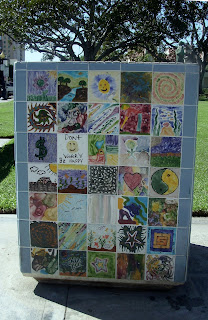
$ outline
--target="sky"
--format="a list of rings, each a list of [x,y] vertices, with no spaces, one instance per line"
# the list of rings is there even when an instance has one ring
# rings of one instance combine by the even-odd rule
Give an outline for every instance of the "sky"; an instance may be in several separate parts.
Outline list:
[[[30,62],[37,62],[41,61],[41,59],[43,55],[40,53],[36,51],[30,52],[30,50],[26,50],[25,53],[25,61]]]

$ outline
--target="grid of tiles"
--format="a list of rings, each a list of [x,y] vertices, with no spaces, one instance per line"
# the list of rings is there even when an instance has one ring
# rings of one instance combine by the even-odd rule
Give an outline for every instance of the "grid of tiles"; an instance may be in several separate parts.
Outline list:
[[[185,282],[190,228],[195,150],[196,122],[198,90],[198,65],[102,63],[68,63],[17,63],[15,67],[16,88],[15,93],[15,114],[17,186],[20,255],[22,272],[41,277],[47,276],[55,278],[86,279],[94,278],[101,281],[142,281]]]

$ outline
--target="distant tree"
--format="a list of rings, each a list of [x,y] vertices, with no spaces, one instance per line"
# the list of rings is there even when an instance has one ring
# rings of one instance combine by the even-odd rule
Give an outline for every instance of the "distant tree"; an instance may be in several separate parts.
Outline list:
[[[64,77],[60,76],[62,77],[58,77],[58,81],[60,82],[60,86],[64,81]]]
[[[83,86],[82,87],[82,88],[87,85],[86,81],[82,80],[79,82],[79,85]]]
[[[71,80],[70,78],[65,78],[64,80],[64,84],[65,82],[67,86],[69,82],[70,84]]]

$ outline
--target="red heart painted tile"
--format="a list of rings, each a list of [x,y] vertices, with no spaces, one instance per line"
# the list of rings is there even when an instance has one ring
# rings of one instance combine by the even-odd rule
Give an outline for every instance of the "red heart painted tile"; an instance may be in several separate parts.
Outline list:
[[[139,185],[140,185],[140,184],[142,180],[142,178],[141,174],[137,173],[131,174],[132,173],[128,173],[124,174],[124,180],[127,185],[132,191]]]

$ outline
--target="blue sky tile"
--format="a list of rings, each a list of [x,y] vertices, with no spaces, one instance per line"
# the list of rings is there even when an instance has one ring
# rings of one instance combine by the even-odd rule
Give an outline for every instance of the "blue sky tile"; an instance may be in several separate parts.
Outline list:
[[[27,163],[16,163],[17,177],[17,185],[18,191],[28,191],[28,172]]]
[[[182,152],[181,167],[184,168],[192,168],[194,167],[195,149],[195,143],[196,139],[192,138],[183,138],[182,143]]]
[[[185,97],[184,104],[187,105],[197,105],[198,103],[198,93],[199,83],[198,85],[199,78],[199,74],[197,73],[186,73],[185,84]]]
[[[29,221],[27,220],[19,220],[19,245],[25,247],[30,247],[30,238],[29,225]]]
[[[30,252],[30,248],[24,248],[20,247],[20,269],[22,273],[31,273],[31,263]]]
[[[189,64],[185,64],[186,68],[186,72],[189,73],[199,73],[199,66],[200,65],[191,63]]]
[[[192,204],[190,199],[179,199],[179,203],[178,220],[178,227],[186,227],[190,225],[191,219]]]
[[[17,200],[18,214],[18,219],[29,219],[29,200],[28,192],[18,192]]]
[[[16,161],[19,162],[27,162],[28,149],[27,148],[27,133],[16,133]]]
[[[16,83],[16,101],[26,101],[26,71],[23,71],[19,70],[15,72],[16,74],[16,79],[15,77]]]
[[[193,170],[191,169],[181,169],[180,182],[180,191],[179,198],[191,198],[193,193]]]
[[[27,132],[27,103],[25,102],[16,102],[15,105],[15,131],[20,132]]]
[[[196,133],[196,129],[197,119],[196,120],[197,113],[197,105],[195,106],[191,106],[185,105],[184,107],[184,111],[183,128],[183,136],[188,137],[195,137]]]
[[[119,72],[120,68],[120,63],[118,62],[89,62],[89,70],[102,70],[107,71],[118,70]]]
[[[28,62],[27,65],[27,70],[32,70],[37,71],[42,70],[46,71],[47,70],[52,71],[57,70],[57,66],[58,62]]]
[[[177,238],[176,251],[176,255],[187,255],[188,246],[189,242],[189,229],[187,228],[177,228]]]
[[[27,62],[16,62],[14,65],[14,70],[26,70],[27,68]]]
[[[185,72],[185,65],[183,63],[179,64],[175,64],[174,62],[174,64],[162,63],[155,63],[153,66],[153,72],[175,72],[173,73],[178,72]]]
[[[174,281],[177,282],[185,282],[186,278],[186,271],[187,257],[185,256],[176,256],[175,263],[175,272]]]
[[[72,62],[68,61],[66,62],[58,62],[57,69],[58,67],[58,71],[71,71],[75,70],[80,71],[87,71],[88,69],[88,63],[86,62]]]

